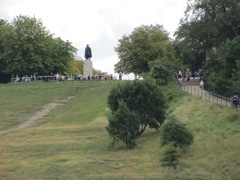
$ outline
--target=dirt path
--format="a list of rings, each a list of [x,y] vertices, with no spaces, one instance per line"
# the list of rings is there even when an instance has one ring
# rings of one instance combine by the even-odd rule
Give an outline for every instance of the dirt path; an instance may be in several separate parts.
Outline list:
[[[36,124],[37,120],[45,116],[46,115],[55,108],[59,105],[64,105],[60,102],[66,102],[66,100],[62,100],[58,102],[53,102],[48,104],[44,106],[42,110],[35,113],[27,120],[22,123],[16,127],[9,129],[5,129],[7,130],[0,131],[0,135],[8,133],[16,130],[25,128],[33,126]],[[75,98],[75,96],[70,96],[72,97],[68,97],[67,100]]]

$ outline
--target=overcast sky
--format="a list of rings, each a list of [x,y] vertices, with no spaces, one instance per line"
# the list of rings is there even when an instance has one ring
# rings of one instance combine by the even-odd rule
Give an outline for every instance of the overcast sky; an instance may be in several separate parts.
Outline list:
[[[92,58],[93,66],[96,69],[102,70],[103,72],[114,73],[114,66],[118,61],[117,53],[113,50],[118,44],[118,40],[122,38],[123,35],[130,35],[134,28],[144,25],[157,24],[161,25],[171,34],[176,30],[179,24],[180,20],[183,16],[186,5],[186,0],[0,0],[0,19],[4,19],[11,22],[13,18],[19,15],[27,15],[42,20],[44,26],[56,37],[60,37],[64,40],[69,40],[78,50],[77,56],[84,58],[84,50],[87,44],[91,47],[93,56]]]

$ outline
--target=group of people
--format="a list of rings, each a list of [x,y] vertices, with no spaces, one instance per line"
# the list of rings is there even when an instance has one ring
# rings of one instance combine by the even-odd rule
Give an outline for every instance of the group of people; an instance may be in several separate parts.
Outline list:
[[[63,73],[58,73],[54,74],[52,73],[49,75],[40,76],[36,73],[32,75],[29,76],[27,75],[21,77],[17,75],[12,75],[11,80],[11,82],[22,82],[39,81],[46,81],[44,82],[53,81],[58,81],[75,80],[108,80],[113,80],[113,76],[111,73],[110,75],[106,73],[102,74],[98,74],[90,76],[86,76],[86,77],[80,74],[75,74],[67,75],[67,73],[65,72]]]
[[[11,80],[15,82],[25,82],[37,80],[38,76],[38,74],[37,73],[33,73],[35,74],[28,76],[29,75],[25,75],[21,77],[16,74],[17,75],[12,74],[11,76]]]
[[[188,67],[186,70],[180,70],[178,73],[178,78],[183,80],[190,81],[190,78],[192,75]]]

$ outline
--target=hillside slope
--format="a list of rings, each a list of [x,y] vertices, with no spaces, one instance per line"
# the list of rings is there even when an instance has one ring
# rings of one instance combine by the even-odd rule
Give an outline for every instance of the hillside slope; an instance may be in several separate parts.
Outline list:
[[[118,143],[114,149],[109,149],[109,137],[105,129],[108,122],[106,116],[109,112],[107,105],[107,97],[110,89],[120,81],[116,82],[76,82],[29,84],[9,84],[0,86],[1,97],[0,106],[0,129],[4,130],[20,124],[43,108],[45,104],[56,102],[61,104],[37,121],[35,125],[17,130],[1,135],[0,146],[0,179],[7,179],[123,179],[166,179],[166,177],[182,179],[190,178],[194,179],[224,179],[239,178],[240,172],[240,141],[240,114],[239,110],[221,106],[187,94],[171,104],[172,111],[194,133],[194,143],[186,154],[180,161],[179,167],[175,170],[162,167],[159,155],[161,151],[159,131],[147,130],[137,142],[138,146],[132,150],[128,150],[123,143]],[[174,87],[177,93],[178,88]]]

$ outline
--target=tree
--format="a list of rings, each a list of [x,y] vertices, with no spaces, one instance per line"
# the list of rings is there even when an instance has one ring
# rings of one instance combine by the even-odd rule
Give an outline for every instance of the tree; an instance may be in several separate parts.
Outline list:
[[[161,144],[163,147],[163,156],[161,159],[163,166],[166,166],[176,168],[179,162],[179,158],[181,157],[182,152],[186,152],[186,148],[190,146],[193,142],[193,136],[191,132],[187,129],[185,125],[181,122],[173,115],[169,116],[167,121],[165,121],[161,129]]]
[[[207,71],[206,70],[208,79],[207,84],[209,89],[219,94],[227,96],[232,96],[232,94],[240,92],[240,40],[240,36],[238,36],[232,40],[228,40],[216,49],[216,51],[211,59],[211,60],[206,63]]]
[[[69,69],[69,73],[78,74],[78,73],[83,74],[83,63],[84,63],[83,59],[75,59],[71,61],[71,68]]]
[[[150,72],[148,74],[155,80],[158,85],[166,85],[170,80],[172,75],[176,72],[177,68],[175,66],[179,65],[178,68],[181,65],[176,62],[175,64],[172,64],[171,59],[170,61],[168,57],[165,57],[160,60],[158,59],[154,61],[149,63],[150,67]]]
[[[163,157],[161,158],[162,164],[162,166],[173,167],[175,169],[179,163],[179,159],[181,156],[181,151],[180,149],[175,147],[173,142],[170,143],[165,146],[164,147],[162,154]]]
[[[124,82],[113,88],[110,92],[108,99],[108,105],[110,109],[113,117],[109,119],[109,124],[107,129],[115,129],[117,134],[121,133],[121,130],[116,127],[111,126],[120,126],[120,124],[127,130],[130,128],[134,128],[134,135],[131,135],[131,137],[137,138],[144,132],[146,127],[158,129],[164,121],[166,116],[168,107],[162,92],[158,86],[153,82],[149,80],[144,80],[140,81],[136,80],[134,81],[130,81]],[[125,116],[118,116],[122,109],[126,110]],[[134,124],[134,126],[138,125],[137,129],[133,127],[126,127],[130,124]],[[118,138],[112,131],[109,131],[111,136]],[[125,105],[122,107],[121,102]],[[116,124],[110,122],[115,121]],[[124,123],[128,121],[130,123]],[[128,133],[132,134],[132,131]],[[134,121],[134,123],[131,122]]]
[[[165,57],[168,57],[169,61],[173,63],[175,59],[174,52],[172,45],[168,37],[168,33],[162,28],[164,27],[159,25],[153,26],[154,25],[146,26],[142,26],[135,28],[133,32],[128,36],[124,35],[119,41],[119,43],[115,50],[118,54],[120,60],[115,66],[115,72],[120,73],[127,73],[125,74],[134,73],[135,75],[139,75],[143,73],[149,72],[150,70],[149,62],[155,61],[156,59],[160,60]]]
[[[181,24],[177,32],[176,31],[177,48],[180,52],[178,57],[182,59],[183,62],[187,62],[193,66],[198,65],[203,65],[206,70],[204,78],[207,89],[225,95],[229,92],[233,91],[227,87],[226,82],[231,86],[232,76],[231,74],[229,78],[229,73],[231,73],[231,67],[235,67],[237,58],[231,61],[228,61],[228,63],[222,63],[227,59],[231,58],[230,53],[228,57],[217,54],[220,53],[222,44],[228,41],[231,41],[240,36],[240,30],[239,26],[240,20],[240,0],[233,1],[229,0],[221,1],[223,0],[188,0],[188,6],[186,10],[185,17],[181,20]],[[228,76],[228,79],[225,78]]]
[[[239,10],[240,8],[240,0],[233,1],[229,0],[221,1],[223,0],[188,0],[188,4],[187,8],[185,12],[185,17],[181,21],[181,25],[177,33],[179,37],[188,37],[193,40],[197,40],[198,42],[210,47],[215,46],[222,42],[226,41],[226,39],[232,39],[240,34],[239,24],[240,20],[239,16],[240,14]],[[198,30],[201,29],[201,31]]]
[[[198,45],[194,39],[193,42],[190,40],[180,40],[176,38],[176,39],[173,44],[176,56],[176,57],[180,63],[181,62],[179,66],[178,65],[178,70],[183,69],[185,65],[186,66],[189,67],[193,72],[198,71],[198,69],[203,67],[205,62],[205,56],[206,52],[204,48],[200,42]],[[188,42],[190,41],[191,43]]]
[[[8,21],[0,20],[0,82],[8,82],[10,81],[11,73],[9,73],[6,69],[7,65],[7,61],[6,61],[9,57],[9,48],[11,48],[7,45],[13,41],[12,27],[6,22]]]
[[[240,21],[239,14],[239,6],[240,0],[234,1],[235,2],[228,0],[224,1],[220,0],[188,0],[188,5],[185,12],[185,17],[181,19],[180,26],[175,33],[178,46],[182,51],[176,55],[181,55],[181,59],[186,65],[186,61],[194,67],[195,65],[201,66],[206,59],[206,53],[214,47],[218,47],[221,43],[226,41],[228,39],[232,39],[240,34],[240,30],[238,26]]]
[[[132,148],[136,146],[136,141],[135,143],[138,133],[138,131],[140,123],[138,116],[135,112],[129,110],[129,109],[124,102],[121,101],[119,105],[119,108],[111,114],[109,118],[108,117],[109,124],[106,128],[107,131],[112,139],[112,143],[113,147],[116,141],[117,142],[119,140],[123,142],[127,145],[128,148]]]
[[[187,147],[191,145],[193,141],[193,136],[190,131],[186,128],[186,126],[182,123],[174,116],[170,116],[168,121],[166,121],[161,130],[161,145],[163,146],[172,143],[175,147],[179,147],[182,148]]]
[[[43,25],[41,21],[36,19],[35,17],[31,18],[32,17],[24,16],[20,15],[13,19],[12,23],[8,25],[10,30],[8,35],[7,33],[3,34],[3,39],[7,39],[3,45],[4,47],[2,52],[1,61],[5,68],[0,69],[2,73],[24,75],[29,75],[38,72],[38,74],[47,74],[66,71],[70,67],[70,63],[73,58],[76,51],[76,48],[73,47],[70,42],[64,41],[60,38],[54,38],[52,34],[49,33]]]

